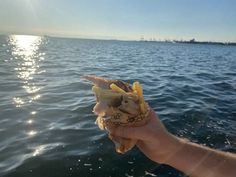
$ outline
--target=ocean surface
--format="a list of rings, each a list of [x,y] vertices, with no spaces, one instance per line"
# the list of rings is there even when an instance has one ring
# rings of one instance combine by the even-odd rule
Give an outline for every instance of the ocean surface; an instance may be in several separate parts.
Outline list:
[[[91,86],[88,82],[81,80],[81,76],[91,74],[102,76],[111,79],[120,79],[131,83],[138,80],[142,83],[146,100],[156,112],[164,123],[169,131],[176,135],[207,146],[225,151],[236,152],[236,47],[232,46],[146,42],[109,41],[98,40],[72,39],[48,37],[12,35],[14,36],[0,36],[0,177],[7,177],[149,177],[153,176],[164,177],[180,177],[185,175],[169,166],[156,164],[146,157],[136,148],[124,155],[116,154],[113,143],[107,138],[106,132],[100,130],[94,122],[96,117],[91,111],[95,103],[94,95],[91,90]]]

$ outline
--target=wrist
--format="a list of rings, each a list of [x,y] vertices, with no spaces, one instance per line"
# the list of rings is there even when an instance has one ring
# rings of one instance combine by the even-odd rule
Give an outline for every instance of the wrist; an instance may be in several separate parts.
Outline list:
[[[156,160],[155,161],[159,163],[166,164],[168,164],[170,159],[172,159],[184,145],[185,143],[186,142],[173,135],[168,132],[167,132],[163,139],[160,143],[159,145],[159,149],[156,152],[156,157],[155,155]]]

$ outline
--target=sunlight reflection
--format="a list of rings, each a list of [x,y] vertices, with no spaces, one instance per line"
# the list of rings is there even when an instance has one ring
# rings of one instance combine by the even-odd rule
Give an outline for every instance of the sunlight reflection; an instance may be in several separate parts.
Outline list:
[[[22,87],[29,93],[35,93],[41,89],[35,86],[34,87],[32,83],[32,86],[28,86],[28,85]]]
[[[36,114],[36,111],[32,111],[31,114],[34,115]]]
[[[43,150],[45,149],[44,146],[40,146],[38,147],[37,147],[33,153],[33,156],[36,156],[42,153]]]
[[[17,61],[16,66],[14,69],[16,72],[17,77],[22,81],[24,85],[22,86],[27,93],[30,94],[26,97],[25,101],[31,103],[31,102],[40,98],[40,95],[36,93],[41,89],[37,85],[34,78],[38,73],[42,73],[42,71],[38,71],[39,69],[39,62],[44,59],[43,57],[44,53],[39,53],[39,49],[43,41],[43,38],[39,36],[21,35],[13,35],[9,37],[9,43],[11,47],[12,56],[14,57],[15,61]],[[25,102],[21,100],[17,97],[13,99],[16,106],[18,107],[22,106]]]
[[[11,36],[10,37],[10,43],[14,45],[15,47],[14,52],[13,50],[13,55],[16,55],[21,56],[23,55],[27,57],[25,59],[30,61],[31,59],[28,57],[35,55],[35,54],[37,51],[41,42],[42,42],[42,38],[39,36],[21,35],[13,35]]]
[[[29,136],[33,136],[33,135],[37,134],[37,132],[33,130],[32,130],[27,133]]]
[[[47,151],[51,150],[59,146],[61,146],[64,144],[60,143],[54,143],[50,144],[46,144],[37,146],[33,148],[33,152],[32,154],[33,156],[37,156],[42,154],[46,152]]]
[[[36,100],[40,98],[42,96],[38,95],[36,95],[32,97],[32,100]]]
[[[31,120],[30,118],[27,122],[27,124],[32,124],[33,122],[32,118]]]
[[[18,97],[14,97],[13,100],[16,105],[16,107],[21,107],[21,105],[23,105],[25,103],[22,99]]]

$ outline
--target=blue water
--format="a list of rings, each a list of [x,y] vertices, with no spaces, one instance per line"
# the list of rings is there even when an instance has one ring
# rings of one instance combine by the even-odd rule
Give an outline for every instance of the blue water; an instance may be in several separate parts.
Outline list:
[[[71,39],[33,36],[0,36],[0,176],[9,177],[89,177],[93,176],[114,177],[134,176],[136,177],[157,175],[158,177],[183,176],[183,174],[168,166],[156,164],[148,159],[136,148],[124,155],[117,154],[114,149],[114,145],[109,140],[106,133],[100,130],[94,123],[95,117],[91,111],[95,103],[94,97],[89,83],[79,78],[83,75],[92,74],[106,77],[110,79],[121,79],[127,82],[140,81],[144,88],[145,99],[157,113],[169,131],[178,136],[187,138],[192,141],[225,151],[236,152],[236,47],[232,46],[163,43],[153,42],[133,42]]]

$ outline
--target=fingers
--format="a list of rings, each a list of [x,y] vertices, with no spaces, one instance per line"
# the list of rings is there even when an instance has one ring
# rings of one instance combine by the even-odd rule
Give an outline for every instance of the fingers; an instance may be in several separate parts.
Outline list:
[[[140,139],[141,133],[136,127],[120,127],[122,126],[118,127],[110,131],[110,132],[112,135],[124,138],[133,139]]]
[[[153,133],[152,128],[149,126],[147,125],[152,124],[156,125],[157,128],[159,124],[155,124],[155,122],[153,120],[157,121],[157,117],[154,111],[151,108],[149,115],[150,119],[147,123],[146,125],[134,127],[128,127],[120,126],[109,131],[112,135],[124,138],[133,139],[142,140],[146,140],[150,138]]]

